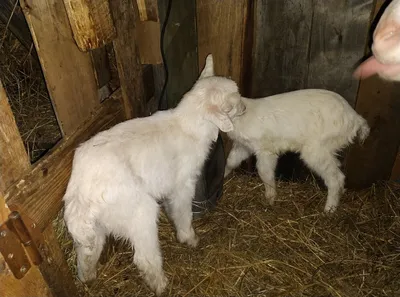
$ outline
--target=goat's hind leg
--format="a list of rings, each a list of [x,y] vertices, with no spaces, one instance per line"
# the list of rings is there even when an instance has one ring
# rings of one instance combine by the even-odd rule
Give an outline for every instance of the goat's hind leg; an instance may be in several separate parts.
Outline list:
[[[265,195],[270,205],[273,205],[276,195],[275,172],[276,167],[278,159],[278,155],[267,152],[261,152],[256,155],[257,159],[257,169],[258,173],[264,184],[265,190]]]
[[[96,223],[81,222],[81,225],[72,232],[71,233],[73,237],[74,241],[75,248],[77,256],[77,265],[78,277],[82,282],[86,283],[92,281],[97,278],[96,267],[102,250],[104,245],[106,236],[103,230],[94,224]],[[73,224],[77,224],[76,220]]]
[[[142,194],[140,204],[136,206],[126,219],[131,222],[125,232],[127,233],[134,248],[134,262],[143,276],[144,279],[148,286],[159,296],[166,288],[168,281],[164,274],[162,266],[162,257],[158,237],[158,229],[157,224],[159,212],[159,206],[156,201],[149,197],[144,197]]]
[[[301,153],[301,157],[311,169],[321,176],[325,183],[328,189],[328,194],[326,203],[324,208],[325,212],[334,212],[339,204],[340,197],[344,191],[344,187],[345,177],[340,168],[340,163],[333,153],[325,150],[319,146],[315,147],[308,147],[304,149]]]

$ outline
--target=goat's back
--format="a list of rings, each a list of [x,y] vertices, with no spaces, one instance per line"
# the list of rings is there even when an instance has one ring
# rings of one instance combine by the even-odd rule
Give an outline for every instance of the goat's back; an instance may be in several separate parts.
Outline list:
[[[253,99],[243,98],[247,111],[244,115],[235,119],[234,122],[235,130],[229,134],[230,137],[244,143],[258,144],[255,146],[267,146],[274,145],[273,150],[298,150],[306,143],[316,142],[321,143],[327,143],[332,142],[332,146],[342,146],[355,137],[360,127],[365,121],[361,116],[359,116],[343,97],[336,93],[330,91],[318,89],[305,89],[257,99]]]

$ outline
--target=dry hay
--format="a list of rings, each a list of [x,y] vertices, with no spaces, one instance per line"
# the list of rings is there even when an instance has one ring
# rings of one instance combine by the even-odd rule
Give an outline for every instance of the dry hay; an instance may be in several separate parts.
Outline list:
[[[263,194],[263,186],[259,178],[246,175],[237,175],[225,182],[224,195],[217,209],[194,222],[195,228],[201,239],[199,248],[191,249],[176,242],[173,228],[163,214],[161,218],[159,231],[164,260],[164,268],[170,281],[165,295],[178,296],[384,296],[400,296],[400,186],[385,184],[361,191],[346,191],[337,214],[327,216],[322,213],[326,192],[313,181],[302,183],[278,182],[279,199],[273,207],[268,206]],[[132,263],[132,252],[128,245],[118,241],[107,251],[109,260],[98,269],[98,279],[89,287],[76,281],[83,296],[149,296],[153,295],[142,281],[136,268]],[[67,255],[70,266],[76,277],[76,261],[71,239],[65,231],[61,220],[56,223],[60,241]]]
[[[39,157],[49,149],[62,137],[59,129],[39,63],[31,54],[33,47],[33,43],[30,50],[26,49],[14,36],[8,29],[6,25],[0,22],[0,79],[5,89],[22,138],[32,162],[36,161]]]

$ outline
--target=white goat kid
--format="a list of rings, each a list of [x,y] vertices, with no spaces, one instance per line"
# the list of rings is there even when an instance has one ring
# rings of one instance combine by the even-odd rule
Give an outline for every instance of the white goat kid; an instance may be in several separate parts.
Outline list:
[[[344,175],[339,168],[340,163],[334,155],[341,149],[350,144],[357,135],[362,141],[369,135],[369,128],[366,121],[348,104],[344,98],[337,94],[326,90],[306,89],[258,99],[241,98],[247,109],[244,115],[234,120],[234,131],[228,132],[228,136],[233,140],[233,147],[228,157],[225,172],[225,177],[244,160],[254,153],[257,159],[257,170],[265,185],[265,195],[271,205],[272,205],[276,196],[275,171],[279,154],[289,151],[299,152],[303,161],[314,171],[322,177],[328,189],[328,195],[324,211],[334,211],[338,205],[341,193],[344,189]]]
[[[213,76],[212,56],[208,55],[206,65],[194,87],[186,93],[178,106],[172,110],[158,112],[149,117],[130,120],[98,134],[77,148],[74,156],[72,174],[64,197],[65,205],[65,221],[74,240],[77,256],[78,277],[84,282],[96,279],[96,265],[107,235],[112,234],[130,241],[134,249],[134,261],[149,286],[157,295],[161,294],[168,284],[162,268],[162,258],[158,240],[157,224],[159,211],[159,202],[164,202],[168,214],[175,226],[178,241],[194,247],[198,244],[198,239],[192,226],[192,201],[197,177],[206,158],[212,141],[217,139],[219,129],[229,133],[233,128],[232,119],[244,112],[245,107],[241,102],[241,98],[235,83],[229,79]]]

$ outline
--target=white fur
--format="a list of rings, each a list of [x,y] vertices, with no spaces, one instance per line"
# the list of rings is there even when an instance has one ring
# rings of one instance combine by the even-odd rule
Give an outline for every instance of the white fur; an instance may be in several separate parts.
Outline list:
[[[159,210],[159,203],[164,202],[166,210],[175,225],[178,241],[194,247],[198,244],[198,239],[192,226],[192,202],[197,177],[206,158],[211,144],[218,136],[218,128],[226,132],[233,130],[232,119],[245,111],[236,84],[231,80],[220,77],[213,77],[212,58],[210,54],[200,78],[175,109],[166,111],[160,111],[149,117],[126,121],[98,134],[77,148],[74,156],[72,174],[64,197],[65,205],[65,221],[74,240],[77,254],[78,276],[84,282],[96,279],[96,266],[107,234],[112,234],[130,241],[135,251],[134,261],[150,288],[159,295],[166,287],[167,281],[162,268],[162,258],[158,240],[157,225]]]
[[[324,211],[334,211],[338,205],[340,196],[344,188],[344,176],[339,167],[339,162],[335,156],[336,152],[351,143],[357,135],[363,140],[369,135],[369,128],[366,121],[338,94],[326,90],[308,89],[257,99],[241,98],[248,109],[244,115],[234,120],[234,131],[228,132],[228,136],[234,141],[232,150],[229,154],[225,171],[225,177],[244,160],[254,153],[257,159],[257,170],[265,185],[265,196],[272,205],[276,195],[275,178],[275,169],[279,154],[289,151],[299,152],[304,162],[313,170],[323,178],[328,188],[328,195]]]

